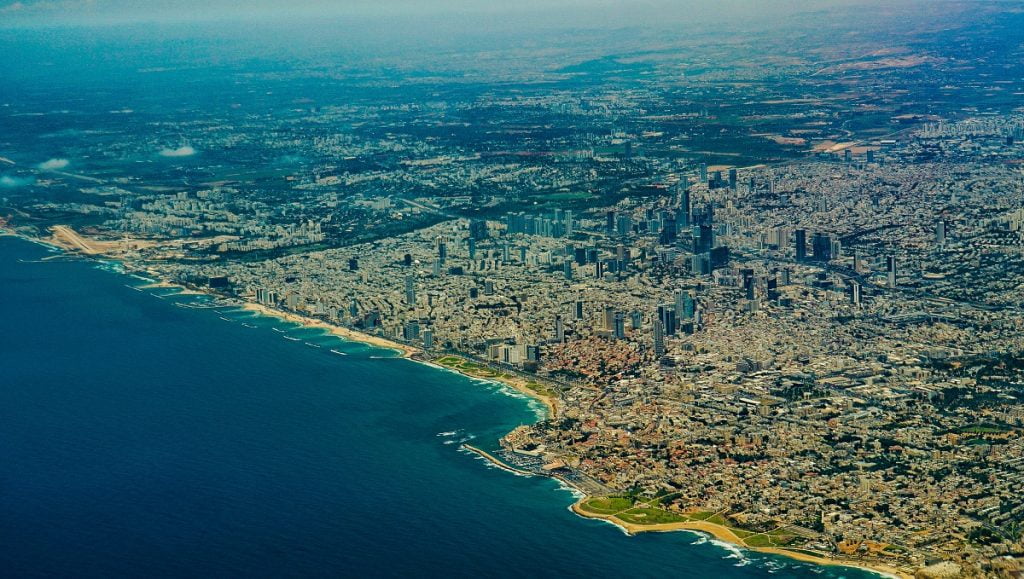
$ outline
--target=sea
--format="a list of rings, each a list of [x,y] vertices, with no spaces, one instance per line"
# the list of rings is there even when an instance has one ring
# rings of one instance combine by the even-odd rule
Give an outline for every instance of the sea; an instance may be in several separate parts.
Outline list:
[[[609,523],[576,517],[568,508],[578,496],[552,479],[514,475],[461,448],[462,442],[494,450],[501,435],[544,414],[541,405],[497,384],[474,380],[399,358],[393,352],[347,341],[168,288],[146,288],[151,281],[126,273],[119,264],[65,256],[55,250],[8,235],[0,243],[0,577],[636,577],[865,577],[877,575],[851,568],[817,566],[742,550],[690,532],[627,534]]]

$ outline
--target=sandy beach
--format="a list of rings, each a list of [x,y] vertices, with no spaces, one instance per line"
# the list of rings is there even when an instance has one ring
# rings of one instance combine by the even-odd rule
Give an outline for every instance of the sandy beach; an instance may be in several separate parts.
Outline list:
[[[259,313],[266,316],[280,319],[307,327],[322,329],[332,334],[347,340],[369,344],[374,346],[397,351],[404,357],[409,357],[419,352],[419,349],[380,337],[360,332],[301,315],[282,311],[259,304],[246,302],[242,305],[243,309]]]
[[[306,327],[320,328],[346,340],[364,343],[383,348],[395,350],[404,357],[435,368],[453,371],[473,379],[490,381],[502,384],[543,403],[552,417],[557,415],[557,401],[551,397],[542,395],[529,388],[527,380],[516,376],[481,377],[446,366],[414,357],[422,352],[420,349],[381,337],[361,332],[298,314],[283,311],[263,305],[250,302],[246,302],[242,305],[244,309],[302,325]]]
[[[902,579],[912,579],[913,575],[884,563],[870,563],[853,560],[825,558],[787,549],[772,547],[751,547],[745,544],[740,537],[727,527],[705,521],[692,521],[644,525],[626,522],[612,515],[605,515],[587,512],[579,506],[591,497],[587,496],[571,506],[572,511],[582,517],[606,520],[622,528],[631,534],[643,532],[666,532],[686,530],[707,533],[717,539],[737,546],[743,549],[782,556],[808,563],[821,565],[855,567]]]

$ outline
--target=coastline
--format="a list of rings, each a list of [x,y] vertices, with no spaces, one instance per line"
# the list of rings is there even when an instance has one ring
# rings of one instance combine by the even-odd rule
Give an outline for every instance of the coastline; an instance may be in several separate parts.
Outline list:
[[[326,322],[318,319],[280,310],[253,302],[243,300],[240,306],[242,309],[300,325],[304,327],[322,329],[344,340],[368,344],[377,347],[394,351],[398,353],[405,358],[410,358],[415,354],[420,353],[419,349],[380,337],[360,332]]]
[[[716,539],[745,550],[781,556],[807,563],[820,565],[853,567],[900,579],[912,579],[914,575],[887,564],[820,557],[777,547],[750,547],[728,527],[705,521],[691,521],[642,525],[623,521],[615,516],[588,512],[580,508],[581,504],[594,497],[571,482],[561,477],[523,471],[510,466],[491,454],[467,444],[460,445],[505,471],[525,476],[545,476],[556,479],[576,490],[582,497],[569,508],[580,517],[607,521],[621,528],[629,535],[646,532],[694,531],[710,535]],[[363,343],[380,348],[393,350],[401,357],[427,366],[458,373],[469,378],[499,383],[540,402],[547,408],[550,417],[556,417],[559,410],[555,401],[526,387],[527,380],[518,376],[498,377],[482,377],[454,368],[415,357],[423,351],[415,347],[299,314],[280,310],[237,297],[241,309],[311,328],[317,328],[348,341]],[[128,273],[145,273],[157,277],[153,271],[134,267],[122,259],[99,252],[88,252],[78,247],[61,243],[56,237],[38,238],[4,227],[0,227],[0,236],[11,236],[70,254],[75,254],[94,259],[111,259],[125,266]],[[190,288],[175,282],[160,279],[143,287],[154,288],[175,288],[189,295],[206,295],[216,298],[224,297],[199,288]]]
[[[887,577],[894,577],[900,579],[912,579],[913,575],[897,568],[883,563],[873,563],[844,559],[835,559],[815,556],[787,549],[775,547],[752,547],[744,543],[740,537],[727,527],[705,521],[691,521],[643,525],[626,522],[612,515],[606,515],[588,512],[582,509],[580,505],[591,498],[588,494],[571,506],[572,512],[582,517],[603,520],[618,526],[631,535],[644,532],[696,531],[710,535],[718,540],[746,550],[785,557],[807,563],[830,566],[854,567],[874,572]]]
[[[322,329],[347,341],[357,342],[395,351],[403,358],[437,369],[455,372],[465,377],[498,383],[540,402],[545,406],[550,417],[557,416],[557,404],[549,397],[537,393],[526,387],[526,380],[516,377],[480,377],[458,369],[438,364],[432,361],[416,357],[424,352],[419,348],[310,317],[243,300],[241,307],[246,310],[255,312],[265,316],[272,317],[307,327]]]

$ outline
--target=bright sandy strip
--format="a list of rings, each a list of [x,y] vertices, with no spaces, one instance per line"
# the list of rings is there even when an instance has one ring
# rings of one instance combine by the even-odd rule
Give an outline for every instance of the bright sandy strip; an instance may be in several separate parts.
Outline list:
[[[347,340],[365,343],[380,347],[400,351],[403,357],[410,358],[421,351],[417,348],[380,337],[361,332],[297,314],[285,312],[256,303],[246,302],[242,307],[247,310],[254,311],[264,315],[281,319],[308,327],[320,328]],[[528,380],[517,376],[495,377],[481,377],[446,366],[427,361],[411,358],[415,361],[446,370],[455,371],[470,378],[500,383],[541,402],[546,406],[549,412],[549,416],[553,417],[557,415],[557,403],[553,398],[539,394],[527,387]]]
[[[323,329],[346,340],[364,343],[383,348],[395,350],[407,357],[419,351],[418,349],[383,338],[327,323],[323,321],[292,313],[280,311],[260,304],[246,302],[242,307],[247,310],[256,312],[268,316],[299,324],[303,326]]]
[[[705,521],[693,521],[644,525],[625,522],[613,515],[606,515],[591,513],[580,508],[580,504],[591,497],[586,497],[571,506],[574,513],[584,517],[602,519],[621,527],[631,534],[642,532],[664,532],[684,530],[698,531],[710,534],[719,540],[753,551],[778,555],[805,562],[822,565],[857,567],[903,579],[912,579],[913,575],[884,563],[871,563],[849,560],[824,558],[780,548],[760,547],[756,548],[745,545],[739,537],[726,527]]]

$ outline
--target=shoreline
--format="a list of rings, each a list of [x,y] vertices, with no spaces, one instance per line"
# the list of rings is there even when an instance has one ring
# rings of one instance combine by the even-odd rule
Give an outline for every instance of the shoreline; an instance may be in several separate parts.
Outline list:
[[[271,317],[298,324],[305,327],[322,329],[344,340],[368,344],[375,347],[392,350],[398,353],[400,357],[432,368],[454,372],[469,379],[486,381],[502,385],[542,403],[547,410],[549,417],[557,417],[557,404],[548,397],[539,394],[526,387],[522,378],[482,377],[476,376],[458,369],[442,365],[427,359],[417,358],[424,351],[419,348],[378,336],[355,330],[325,321],[300,314],[285,311],[245,300],[240,300],[242,309],[255,312],[265,316]]]
[[[901,579],[912,579],[913,575],[885,563],[872,563],[853,560],[821,557],[777,547],[752,547],[744,543],[740,537],[727,527],[705,521],[691,521],[642,525],[623,521],[615,516],[588,512],[582,509],[580,505],[593,497],[586,495],[570,507],[571,511],[580,517],[601,520],[614,524],[630,535],[645,532],[695,531],[707,534],[718,540],[735,546],[743,550],[780,556],[811,564],[859,568],[885,576]]]
[[[382,337],[364,333],[300,314],[284,311],[261,304],[241,299],[240,307],[245,310],[299,325],[308,328],[322,329],[335,336],[347,341],[362,343],[380,348],[394,351],[404,358],[409,359],[421,351],[417,348],[386,339]]]
[[[629,535],[645,532],[693,531],[710,535],[716,539],[745,550],[785,557],[806,563],[819,565],[852,567],[899,579],[912,579],[913,575],[887,564],[820,557],[776,547],[750,547],[729,528],[705,521],[694,521],[641,525],[623,521],[614,516],[587,512],[580,508],[581,504],[594,497],[569,481],[557,476],[528,472],[514,468],[487,452],[468,444],[460,445],[505,471],[524,476],[543,476],[562,482],[578,492],[582,497],[570,506],[570,511],[583,518],[603,520],[619,527]],[[498,383],[542,403],[547,410],[549,418],[557,417],[558,409],[555,400],[525,387],[526,380],[517,376],[510,378],[475,376],[462,370],[415,357],[423,351],[418,348],[300,314],[288,312],[239,298],[235,298],[242,309],[309,328],[318,328],[344,340],[361,343],[394,351],[402,358],[438,369],[455,372],[468,378]],[[123,259],[100,253],[82,251],[73,246],[65,246],[52,237],[48,239],[33,237],[6,227],[0,227],[0,236],[9,236],[57,250],[65,254],[78,255],[91,259],[111,259],[125,267],[126,273],[145,273],[157,277],[154,272],[128,264]],[[222,300],[223,296],[201,289],[189,288],[179,283],[160,279],[143,287],[152,288],[175,288],[188,295],[205,295]]]

